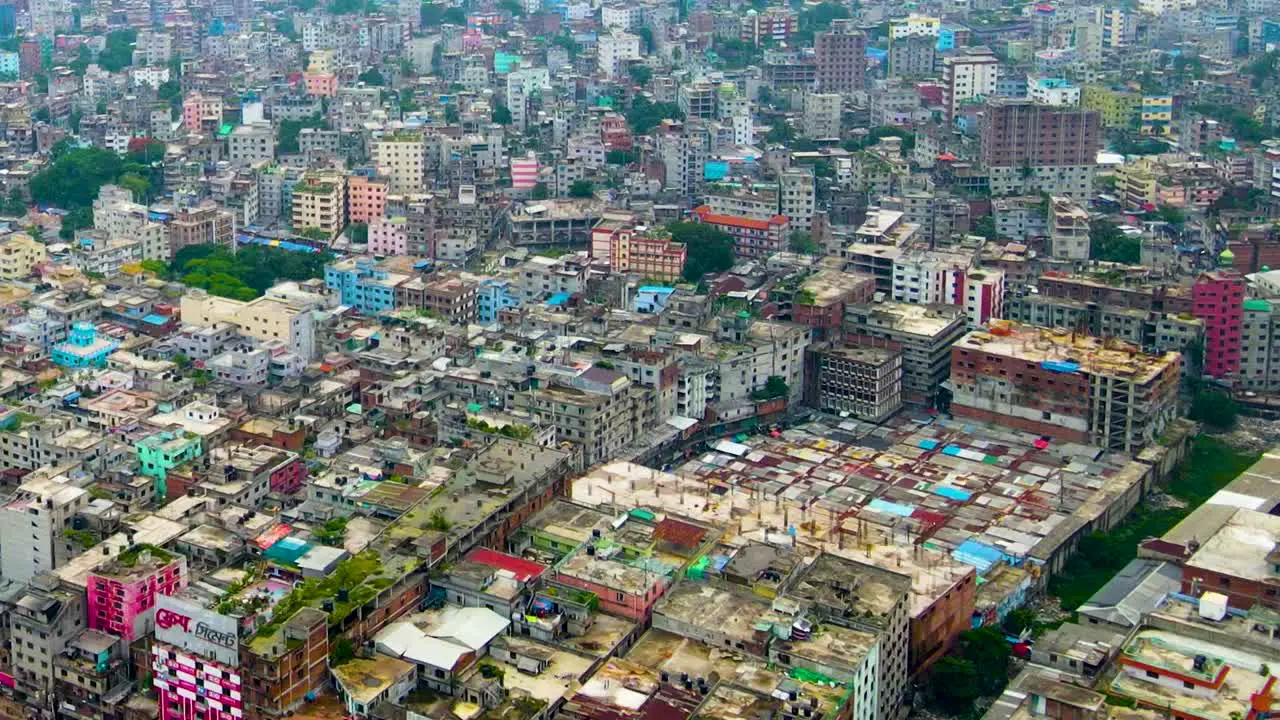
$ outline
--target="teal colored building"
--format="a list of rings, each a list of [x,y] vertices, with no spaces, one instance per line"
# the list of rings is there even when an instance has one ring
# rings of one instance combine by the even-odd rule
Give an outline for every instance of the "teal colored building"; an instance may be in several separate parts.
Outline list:
[[[166,481],[168,471],[203,455],[203,448],[200,438],[192,433],[163,431],[143,438],[135,447],[140,473],[154,478],[157,495],[163,498],[167,493]]]
[[[52,363],[67,368],[101,368],[106,366],[108,357],[120,347],[116,340],[98,337],[96,329],[93,324],[86,322],[77,322],[72,327],[67,340],[54,346],[51,355]]]

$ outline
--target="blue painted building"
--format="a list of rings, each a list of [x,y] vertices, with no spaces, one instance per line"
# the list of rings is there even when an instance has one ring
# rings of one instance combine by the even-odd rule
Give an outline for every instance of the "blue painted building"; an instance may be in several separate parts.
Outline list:
[[[353,307],[363,313],[371,314],[395,309],[395,287],[408,276],[379,269],[375,263],[365,258],[336,261],[325,267],[325,283],[327,288],[338,293],[342,304]]]
[[[116,340],[98,337],[96,329],[93,324],[86,322],[78,322],[73,325],[67,340],[54,346],[51,353],[52,363],[67,368],[100,368],[106,366],[108,357],[120,347]]]
[[[477,300],[477,321],[482,324],[496,322],[500,313],[503,309],[516,307],[520,306],[520,300],[512,291],[510,280],[495,278],[489,278],[481,281],[478,291]]]
[[[641,286],[637,291],[632,303],[632,310],[636,312],[656,314],[664,310],[674,292],[674,288],[659,286]]]

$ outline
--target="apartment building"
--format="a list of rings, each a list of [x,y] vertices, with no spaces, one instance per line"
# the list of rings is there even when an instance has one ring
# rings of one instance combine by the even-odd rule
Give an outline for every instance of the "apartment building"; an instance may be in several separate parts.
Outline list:
[[[776,215],[766,220],[761,220],[717,214],[713,213],[709,207],[704,205],[693,209],[691,216],[696,222],[707,224],[731,236],[734,241],[734,254],[739,257],[750,258],[762,258],[787,249],[791,230],[787,217],[783,215]]]
[[[275,156],[275,129],[270,122],[259,121],[237,126],[228,137],[228,149],[231,162],[238,165],[248,165],[259,162],[272,162]]]
[[[353,175],[347,178],[348,210],[348,220],[352,223],[364,223],[369,225],[372,235],[372,226],[384,217],[386,209],[386,201],[390,188],[389,181],[384,178],[361,175]]]
[[[184,207],[177,209],[168,225],[169,236],[168,240],[170,261],[182,249],[190,245],[203,244],[216,244],[234,253],[235,249],[235,220],[232,214],[222,209],[213,201],[206,201],[195,207]]]
[[[779,214],[780,200],[777,188],[768,186],[745,188],[722,186],[710,186],[704,196],[704,204],[715,214],[743,217],[759,220],[767,220]]]
[[[83,549],[66,538],[63,533],[71,527],[72,516],[87,508],[91,498],[86,491],[68,483],[50,479],[38,479],[21,484],[5,506],[0,509],[0,573],[6,578],[20,582],[58,568]]]
[[[638,438],[656,422],[656,393],[652,390],[635,384],[624,374],[598,367],[593,367],[568,381],[555,381],[543,388],[515,394],[512,403],[514,408],[536,417],[540,423],[555,428],[557,443],[570,442],[579,449],[582,468],[616,458],[620,451]]]
[[[335,173],[330,174],[308,173],[293,187],[291,224],[298,231],[313,228],[322,232],[330,239],[334,238],[346,227],[346,198],[345,177]]]
[[[641,59],[641,38],[637,35],[621,31],[616,30],[598,37],[597,44],[597,58],[599,70],[610,78],[619,78],[625,73],[627,65],[630,61]]]
[[[807,327],[783,322],[755,320],[740,313],[719,318],[715,338],[717,344],[707,358],[715,364],[715,371],[710,378],[708,401],[717,419],[727,422],[739,420],[760,413],[760,405],[780,398],[759,399],[759,392],[766,387],[771,376],[781,377],[788,387],[787,404],[799,403],[804,393],[804,350],[809,345],[811,330]]]
[[[1090,223],[1088,211],[1070,198],[1061,196],[1051,196],[1049,203],[1049,217],[1048,228],[1051,256],[1056,259],[1074,261],[1085,261],[1089,259],[1090,251]]]
[[[1005,317],[1004,312],[1005,284],[1006,277],[1003,271],[996,269],[984,268],[967,272],[964,279],[963,304],[970,329],[982,327],[992,320]]]
[[[808,347],[805,354],[806,364],[805,379],[806,383],[805,402],[823,411],[875,423],[883,422],[902,406],[902,357],[899,351],[886,347],[850,347],[821,345]]]
[[[1203,373],[1216,379],[1227,379],[1237,376],[1241,368],[1242,328],[1245,281],[1239,273],[1230,269],[1221,269],[1200,274],[1192,285],[1192,314],[1204,322],[1204,362]]]
[[[118,636],[128,644],[152,634],[155,627],[154,621],[157,596],[175,594],[185,588],[190,580],[185,557],[148,545],[140,545],[126,550],[110,558],[88,574],[86,581],[86,595],[88,628]]]
[[[937,304],[952,305],[963,305],[965,298],[965,280],[967,273],[977,264],[974,253],[955,250],[922,250],[903,253],[893,260],[892,300],[899,302],[929,305]]]
[[[814,57],[816,61],[816,79],[819,92],[826,93],[849,93],[864,89],[866,85],[866,57],[867,39],[865,34],[858,29],[854,20],[834,20],[829,30],[817,33],[814,38]]]
[[[592,231],[590,253],[593,260],[597,262],[603,261],[611,272],[629,273],[673,282],[680,277],[687,254],[686,246],[672,240],[669,233],[656,229],[647,229],[638,224],[635,214],[622,211],[607,211]]]
[[[812,138],[839,138],[841,131],[842,96],[837,93],[807,93],[803,96],[802,111],[802,125],[805,136]]]
[[[1177,416],[1178,388],[1181,377],[1181,358],[1177,353],[1147,354],[1137,347],[1117,340],[1097,338],[1060,329],[1048,330],[1005,321],[985,331],[972,331],[956,343],[951,358],[952,412],[956,416],[991,422],[1037,434],[1096,446],[1132,455],[1153,442]]]
[[[425,189],[425,163],[427,148],[425,137],[421,132],[404,130],[383,134],[373,141],[372,160],[380,175],[385,176],[388,180],[389,186],[388,191],[392,193],[419,193]]]
[[[94,227],[112,237],[123,237],[137,240],[141,246],[142,259],[169,261],[169,233],[163,225],[150,219],[149,211],[146,205],[135,202],[130,191],[115,185],[103,185],[94,203]]]
[[[182,115],[183,127],[190,133],[214,132],[221,126],[223,115],[223,101],[221,97],[203,95],[197,91],[188,95],[183,102]]]
[[[236,326],[241,333],[265,342],[278,341],[295,354],[309,361],[315,356],[315,332],[313,314],[314,307],[304,303],[286,301],[266,296],[245,302],[211,295],[201,289],[191,289],[182,296],[180,307],[183,320],[187,323],[207,326],[224,323]]]
[[[959,108],[966,103],[979,102],[988,97],[992,97],[996,94],[999,59],[986,47],[964,48],[942,58],[942,102],[946,121],[948,126],[952,123]]]
[[[778,195],[779,201],[778,213],[788,220],[788,230],[809,233],[813,232],[813,221],[816,209],[816,184],[812,168],[803,167],[784,170],[780,175]]]
[[[83,593],[72,591],[63,586],[57,577],[46,572],[32,577],[26,589],[20,593],[8,614],[11,640],[11,657],[14,683],[17,690],[27,694],[34,702],[51,708],[54,704],[55,659],[65,650],[68,641],[75,637],[83,627],[85,607]]]
[[[475,321],[478,305],[478,283],[459,276],[418,276],[397,285],[395,289],[396,307],[409,307],[437,314],[442,319],[452,324],[466,324]]]
[[[905,303],[887,302],[883,303],[848,305],[845,315],[846,340],[862,340],[867,345],[897,348],[902,353],[903,400],[908,403],[933,405],[940,386],[949,377],[951,345],[966,333],[967,315],[961,306],[917,305]]]
[[[1239,386],[1247,390],[1265,393],[1280,393],[1280,299],[1251,298],[1243,301],[1242,308],[1240,368],[1238,374]]]
[[[46,246],[26,233],[13,233],[0,239],[0,280],[7,281],[19,280],[28,278],[36,266],[46,261],[47,257]]]
[[[1086,198],[1092,195],[1096,156],[1101,144],[1099,116],[1097,112],[1068,107],[1044,106],[1029,101],[998,98],[988,102],[982,118],[980,158],[989,173],[992,193],[998,195],[1022,192],[1045,192],[1077,198]]]
[[[1048,296],[1042,293],[1025,293],[1006,299],[1003,318],[1021,323],[1047,328],[1066,328],[1097,337],[1112,337],[1138,346],[1151,353],[1185,352],[1189,346],[1201,344],[1204,336],[1204,322],[1187,314],[1177,314],[1114,306],[1103,303],[1088,302]],[[1199,373],[1199,367],[1192,368],[1184,356],[1184,372]],[[1241,337],[1249,337],[1247,329]]]

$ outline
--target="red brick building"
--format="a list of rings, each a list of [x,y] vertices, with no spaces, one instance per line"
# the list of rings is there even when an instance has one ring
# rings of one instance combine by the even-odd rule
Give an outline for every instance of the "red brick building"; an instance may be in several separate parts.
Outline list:
[[[766,220],[719,214],[714,213],[709,206],[703,205],[692,210],[692,220],[708,224],[734,237],[734,255],[749,258],[762,258],[787,249],[789,240],[789,225],[787,217],[783,215],[776,215]]]

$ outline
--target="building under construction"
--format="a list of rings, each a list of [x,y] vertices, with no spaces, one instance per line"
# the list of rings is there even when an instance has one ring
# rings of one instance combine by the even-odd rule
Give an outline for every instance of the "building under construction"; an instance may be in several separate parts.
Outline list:
[[[1121,340],[1090,337],[1063,329],[1044,329],[1003,321],[986,330],[970,332],[955,345],[951,360],[952,412],[957,416],[995,423],[1061,440],[1087,444],[1132,455],[1153,442],[1176,417],[1181,358],[1180,353],[1149,354]]]

